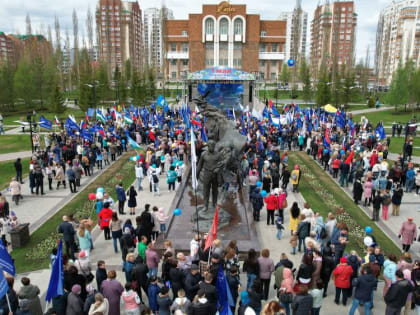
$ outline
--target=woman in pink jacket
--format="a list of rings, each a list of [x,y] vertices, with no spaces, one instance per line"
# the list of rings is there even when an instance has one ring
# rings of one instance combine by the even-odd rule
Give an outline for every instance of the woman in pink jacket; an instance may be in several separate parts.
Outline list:
[[[121,296],[121,304],[124,310],[126,315],[139,315],[140,313],[139,305],[141,301],[136,291],[132,290],[132,286],[130,282],[125,284],[125,289]]]
[[[372,201],[372,194],[373,184],[371,178],[369,177],[365,183],[363,189],[364,187],[364,197],[365,199],[364,206],[366,206],[368,202],[368,204],[369,208]]]
[[[408,252],[412,243],[416,239],[417,235],[417,229],[416,225],[413,221],[413,217],[408,217],[407,221],[403,222],[398,237],[402,239],[402,248],[404,252]]]
[[[293,280],[294,282],[292,270],[289,268],[284,267],[283,270],[283,279],[281,283],[281,286],[280,291],[281,291],[288,294],[293,294]],[[290,303],[285,303],[281,302],[281,304],[286,310],[286,314],[290,314]]]

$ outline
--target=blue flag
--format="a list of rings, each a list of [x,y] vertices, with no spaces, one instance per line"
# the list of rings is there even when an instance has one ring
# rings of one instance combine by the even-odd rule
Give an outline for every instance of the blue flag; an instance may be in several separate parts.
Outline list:
[[[280,117],[280,114],[274,106],[273,106],[271,110],[272,110],[272,115],[276,117]]]
[[[79,125],[72,120],[73,119],[67,118],[65,122],[65,125],[66,129],[71,130],[71,131],[75,130],[79,131]]]
[[[205,130],[204,126],[202,126],[201,129],[201,137],[202,141],[206,143],[208,142],[208,138],[206,133]]]
[[[52,121],[46,119],[45,117],[41,116],[40,119],[39,126],[46,129],[50,130],[52,127]]]
[[[222,315],[232,315],[231,309],[230,306],[234,306],[234,302],[224,273],[221,264],[220,266],[217,277],[216,285],[218,296],[218,304],[219,314]]]
[[[2,270],[0,270],[0,299],[2,299],[7,293],[8,292],[9,286],[5,277]]]
[[[62,247],[62,239],[60,239],[60,241],[57,252],[57,257],[53,265],[50,279],[49,284],[46,295],[46,301],[49,302],[55,297],[62,295],[63,295],[63,270]]]
[[[376,128],[375,132],[377,137],[378,136],[381,140],[385,138],[386,138],[386,136],[384,128],[382,124],[381,124]]]
[[[15,267],[12,259],[6,248],[3,243],[3,241],[0,241],[0,268],[2,269],[13,276],[15,276]]]
[[[156,104],[157,106],[164,107],[164,106],[166,103],[166,102],[165,98],[161,95],[159,95],[157,99]]]
[[[87,115],[90,117],[94,117],[95,115],[95,110],[92,108],[88,108]]]
[[[93,142],[93,138],[91,134],[87,129],[83,129],[80,134],[82,138],[91,142]]]

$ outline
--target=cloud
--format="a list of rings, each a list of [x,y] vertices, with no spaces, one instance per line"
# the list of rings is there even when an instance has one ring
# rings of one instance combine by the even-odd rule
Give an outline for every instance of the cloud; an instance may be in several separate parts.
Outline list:
[[[8,33],[12,33],[16,32],[25,33],[25,18],[27,13],[31,14],[32,28],[35,31],[40,29],[42,23],[46,32],[48,24],[54,29],[54,16],[57,15],[60,21],[62,36],[67,28],[72,35],[72,14],[73,8],[76,8],[79,20],[79,37],[86,33],[85,29],[86,13],[89,5],[93,14],[97,4],[97,0],[79,0],[63,1],[41,0],[14,0],[12,1],[4,1],[0,7],[0,30]],[[376,33],[376,26],[380,10],[389,3],[389,0],[356,0],[355,5],[358,15],[358,19],[356,39],[356,52],[357,58],[364,58],[366,52],[366,48],[369,44],[372,53],[374,49]],[[263,0],[263,2],[256,0],[232,0],[232,4],[246,4],[248,13],[256,14],[260,14],[262,19],[276,19],[281,11],[292,11],[296,1]],[[174,12],[175,18],[180,19],[184,19],[188,18],[188,13],[198,13],[202,12],[202,4],[218,4],[220,0],[163,0],[166,6]],[[308,13],[309,21],[311,21],[314,11],[319,0],[302,0],[302,7]],[[146,1],[139,1],[141,8],[158,7],[163,3],[159,0],[150,0]],[[310,23],[307,28],[310,29]]]

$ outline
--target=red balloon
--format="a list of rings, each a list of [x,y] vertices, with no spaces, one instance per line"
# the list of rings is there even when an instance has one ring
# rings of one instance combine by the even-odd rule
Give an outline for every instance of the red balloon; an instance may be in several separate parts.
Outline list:
[[[89,193],[88,197],[90,201],[91,200],[92,201],[96,199],[96,194],[94,193]]]

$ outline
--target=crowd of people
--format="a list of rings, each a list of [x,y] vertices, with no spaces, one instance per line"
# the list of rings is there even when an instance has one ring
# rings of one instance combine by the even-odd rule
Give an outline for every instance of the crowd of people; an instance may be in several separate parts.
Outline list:
[[[298,193],[303,174],[299,165],[289,165],[288,153],[292,150],[304,150],[322,165],[343,186],[353,185],[354,203],[373,207],[373,220],[379,220],[381,207],[381,220],[389,220],[388,206],[392,204],[392,215],[399,216],[403,195],[418,192],[420,184],[420,172],[413,163],[400,159],[390,166],[386,160],[391,139],[376,135],[374,128],[366,122],[337,126],[334,115],[325,116],[317,128],[309,130],[308,125],[316,119],[311,117],[303,125],[299,124],[300,115],[293,116],[289,124],[278,125],[243,114],[236,121],[238,130],[248,138],[244,153],[240,158],[240,176],[248,191],[255,221],[266,215],[266,225],[275,225],[277,240],[289,236],[290,256],[301,255],[297,266],[284,252],[276,263],[267,247],[259,254],[254,249],[238,248],[236,241],[230,241],[225,247],[222,239],[215,239],[207,249],[204,236],[196,235],[191,241],[188,255],[173,248],[171,240],[165,240],[163,254],[154,248],[158,234],[166,231],[167,217],[162,209],[146,204],[142,213],[135,217],[135,227],[131,219],[120,220],[127,198],[130,215],[136,215],[138,193],[143,190],[142,179],[148,177],[150,193],[160,194],[159,181],[165,173],[169,191],[180,183],[190,156],[185,118],[180,112],[173,112],[158,128],[146,127],[138,121],[120,131],[121,139],[115,138],[116,151],[113,158],[107,141],[101,141],[96,150],[94,164],[98,162],[96,152],[103,152],[102,159],[110,152],[111,160],[125,149],[129,139],[124,138],[126,130],[137,143],[146,145],[146,154],[138,156],[134,169],[137,181],[137,189],[132,185],[126,192],[120,183],[116,188],[118,207],[107,191],[95,201],[99,225],[104,232],[105,241],[112,239],[116,255],[120,251],[125,279],[122,284],[117,278],[117,271],[106,267],[106,260],[97,261],[95,275],[89,256],[94,247],[91,234],[93,223],[87,220],[77,223],[65,216],[59,227],[66,246],[66,252],[63,257],[65,294],[54,298],[49,314],[137,314],[216,314],[220,309],[217,283],[220,271],[225,275],[233,303],[229,303],[232,314],[297,314],[320,314],[330,283],[335,287],[334,303],[345,305],[351,304],[349,313],[354,314],[357,308],[363,307],[366,315],[372,313],[374,295],[382,295],[386,305],[386,315],[409,313],[415,306],[420,314],[420,262],[411,258],[410,245],[417,237],[417,227],[410,216],[402,226],[400,232],[404,254],[399,258],[390,253],[383,253],[376,240],[361,253],[348,249],[349,229],[344,222],[337,222],[335,213],[330,213],[325,218],[313,211],[308,203],[288,202],[288,195]],[[50,167],[50,160],[60,168],[61,161],[70,161],[71,168],[80,165],[84,171],[83,159],[93,154],[92,144],[79,153],[79,143],[57,142],[62,151],[49,150],[33,163],[33,170]],[[199,158],[205,147],[202,127],[196,129],[196,153]],[[15,310],[28,308],[35,315],[37,303],[19,307],[14,303]],[[385,281],[382,293],[377,290],[380,274]],[[42,186],[35,180],[34,190],[43,193]],[[8,295],[18,300],[11,283]],[[59,158],[66,152],[67,147],[75,155]],[[240,250],[247,253],[245,260],[240,262]],[[57,258],[55,250],[51,256],[51,266]],[[274,291],[277,299],[269,301],[269,295]],[[413,144],[410,137],[406,148]],[[260,213],[265,206],[266,213]]]

